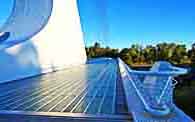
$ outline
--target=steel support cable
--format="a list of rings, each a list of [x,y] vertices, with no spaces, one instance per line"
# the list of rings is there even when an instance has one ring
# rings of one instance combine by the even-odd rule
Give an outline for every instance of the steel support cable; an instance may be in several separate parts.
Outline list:
[[[98,33],[97,31],[97,35],[99,39],[97,40],[101,43],[106,46],[108,46],[109,36],[109,30],[108,15],[108,0],[95,0],[95,8],[97,12],[98,15],[96,16],[100,17],[96,19],[98,19],[98,23],[100,27],[98,28],[100,29]]]

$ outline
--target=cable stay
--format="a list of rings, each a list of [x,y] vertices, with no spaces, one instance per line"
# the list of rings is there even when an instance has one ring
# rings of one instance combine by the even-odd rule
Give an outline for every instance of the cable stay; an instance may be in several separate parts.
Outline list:
[[[108,46],[109,38],[109,23],[108,19],[109,21],[108,14],[108,0],[94,0],[93,2],[94,6],[94,10],[95,12],[93,13],[96,13],[96,20],[94,20],[98,26],[98,30],[96,30],[97,32],[96,31],[97,36],[97,40],[96,41],[101,44],[105,46]]]

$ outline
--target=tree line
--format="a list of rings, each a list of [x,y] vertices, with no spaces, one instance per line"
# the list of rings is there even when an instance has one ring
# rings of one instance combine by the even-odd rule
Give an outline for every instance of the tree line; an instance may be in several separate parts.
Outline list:
[[[147,45],[146,47],[142,47],[141,45],[136,44],[132,45],[128,48],[125,48],[121,49],[121,50],[108,47],[104,47],[99,44],[101,43],[96,42],[93,46],[87,47],[86,48],[87,56],[88,58],[107,57],[111,57],[113,58],[120,57],[126,64],[131,65],[150,65],[154,63],[155,61],[164,60],[168,61],[176,65],[194,65],[195,63],[195,44],[192,45],[190,49],[188,49],[187,50],[186,45],[173,43],[160,43],[154,46],[152,45]]]

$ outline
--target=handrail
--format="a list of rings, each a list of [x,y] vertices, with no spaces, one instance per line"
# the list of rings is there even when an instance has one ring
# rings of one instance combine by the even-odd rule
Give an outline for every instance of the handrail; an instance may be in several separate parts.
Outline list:
[[[137,74],[152,75],[172,75],[173,76],[187,73],[187,70],[183,68],[178,68],[174,67],[169,71],[160,71],[162,72],[156,71],[143,71],[131,70],[130,73],[133,74]]]
[[[129,82],[130,80],[132,84],[135,89],[138,96],[141,100],[141,101],[143,104],[146,111],[155,116],[159,116],[159,117],[168,115],[169,114],[171,110],[170,109],[167,105],[163,105],[162,108],[163,109],[154,109],[149,106],[146,102],[144,98],[141,94],[137,87],[136,86],[136,85],[133,81],[131,77],[129,75],[131,74],[128,72],[131,72],[129,67],[120,59],[119,58],[119,62],[122,63],[123,67],[124,65],[125,71],[129,80]]]
[[[135,83],[131,77],[130,75],[139,75],[156,76],[158,77],[165,76],[169,78],[167,80],[165,86],[162,91],[160,95],[159,99],[156,103],[160,105],[162,99],[169,87],[171,81],[172,81],[176,82],[170,85],[172,86],[175,86],[178,82],[174,79],[172,78],[175,76],[187,73],[187,70],[183,68],[179,68],[177,67],[171,66],[171,64],[167,62],[163,62],[164,65],[161,65],[161,62],[158,63],[160,64],[156,64],[156,65],[167,66],[164,68],[156,68],[154,64],[154,68],[155,69],[148,71],[142,71],[132,70],[120,59],[118,59],[121,64],[123,65],[124,71],[128,79],[131,83],[133,87],[134,87],[137,94],[144,106],[144,109],[152,115],[161,117],[164,116],[168,115],[171,111],[167,104],[162,104],[160,108],[158,108],[150,106],[144,98],[140,91],[137,87]],[[166,70],[166,67],[168,68]]]
[[[154,109],[149,106],[146,102],[144,98],[141,94],[139,90],[137,88],[135,84],[132,80],[129,75],[129,73],[127,75],[129,80],[130,80],[136,90],[136,92],[144,105],[144,106],[146,110],[147,111],[153,115],[158,116],[165,116],[169,114],[171,110],[170,111],[170,107],[169,109],[167,105],[163,105],[162,108],[163,109]],[[129,72],[129,69],[126,65],[128,72]]]

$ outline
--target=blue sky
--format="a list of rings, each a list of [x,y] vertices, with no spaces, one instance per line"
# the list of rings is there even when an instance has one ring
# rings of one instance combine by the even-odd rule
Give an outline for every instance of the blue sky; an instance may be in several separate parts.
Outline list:
[[[127,47],[131,44],[137,43],[142,45],[151,44],[155,44],[161,42],[174,42],[188,44],[188,48],[195,40],[195,0],[107,0],[107,2],[103,2],[106,0],[79,0],[79,8],[86,42],[89,44],[93,43],[98,38],[102,39],[101,32],[106,33],[107,37],[106,36],[107,41],[103,43],[111,46],[120,48]]]
[[[79,11],[86,44],[89,45],[93,44],[97,40],[104,40],[106,41],[101,41],[104,45],[108,45],[112,47],[119,48],[128,47],[132,44],[138,43],[144,46],[148,44],[156,44],[160,42],[172,42],[183,43],[189,46],[195,41],[195,0],[78,0]],[[1,0],[0,15],[0,25],[8,17],[11,9],[10,6],[13,0]]]

